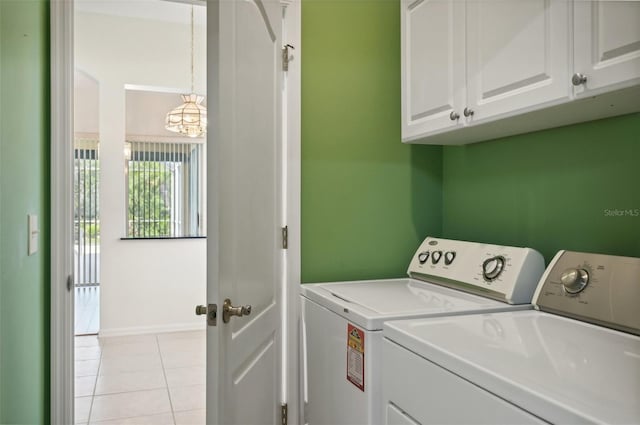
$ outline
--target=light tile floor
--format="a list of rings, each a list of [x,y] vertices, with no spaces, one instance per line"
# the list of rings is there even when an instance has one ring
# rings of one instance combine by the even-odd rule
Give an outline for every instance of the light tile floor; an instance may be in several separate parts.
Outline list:
[[[76,401],[75,424],[101,424],[105,425],[126,424],[149,424],[160,425],[205,424],[205,392],[206,372],[205,331],[193,331],[122,337],[102,338],[95,336],[79,336],[75,338],[76,372]]]

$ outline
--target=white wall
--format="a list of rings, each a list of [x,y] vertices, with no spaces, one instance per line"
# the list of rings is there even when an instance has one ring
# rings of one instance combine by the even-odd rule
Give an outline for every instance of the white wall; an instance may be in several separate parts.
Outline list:
[[[206,301],[206,243],[205,239],[165,240],[120,240],[125,234],[125,201],[124,144],[126,128],[126,85],[153,86],[188,92],[190,88],[190,35],[188,23],[190,7],[180,3],[170,3],[175,9],[175,16],[184,15],[184,19],[173,22],[91,13],[81,10],[77,10],[75,35],[76,55],[76,67],[97,81],[99,89],[99,124],[101,171],[100,177],[101,233],[101,336],[199,328],[204,327],[204,319],[194,315],[194,306]],[[196,29],[196,93],[206,93],[206,62],[205,29],[199,25]],[[203,21],[204,11],[201,7],[196,7],[199,23]],[[110,2],[113,7],[126,7],[126,2]],[[176,94],[175,106],[180,103],[180,97]],[[167,131],[166,136],[176,136]]]
[[[99,131],[99,86],[97,81],[90,76],[83,72],[76,70],[74,77],[74,119],[75,133],[97,135]]]

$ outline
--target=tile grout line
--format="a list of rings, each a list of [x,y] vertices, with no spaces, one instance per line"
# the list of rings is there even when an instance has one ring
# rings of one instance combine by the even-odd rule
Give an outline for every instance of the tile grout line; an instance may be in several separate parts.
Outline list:
[[[171,410],[171,414],[173,419],[174,425],[176,424],[176,419],[172,401],[165,369],[164,362],[161,349],[160,346],[158,335],[156,333],[155,337],[162,368],[162,371],[165,382]]]
[[[103,353],[102,351],[102,347],[98,344],[100,348],[100,356],[99,361],[98,368],[96,372],[96,380],[95,380],[93,389],[91,397],[91,401],[87,420],[87,425],[91,424],[91,417],[93,405],[95,398],[95,392],[97,384],[98,377],[100,376],[100,370],[102,362]],[[99,339],[98,342],[99,343]]]

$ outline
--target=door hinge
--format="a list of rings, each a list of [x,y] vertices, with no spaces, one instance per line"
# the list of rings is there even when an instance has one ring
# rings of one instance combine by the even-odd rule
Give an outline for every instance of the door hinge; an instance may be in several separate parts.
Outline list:
[[[66,283],[67,290],[70,291],[73,289],[74,283],[73,275],[68,275]]]
[[[283,403],[282,405],[281,403],[281,425],[287,425],[288,421],[288,408],[287,403]]]
[[[288,249],[288,226],[284,226],[283,228],[282,226],[282,248],[284,249]]]
[[[282,49],[282,63],[283,71],[288,71],[290,58],[289,51],[289,49],[296,49],[290,44],[286,44]]]

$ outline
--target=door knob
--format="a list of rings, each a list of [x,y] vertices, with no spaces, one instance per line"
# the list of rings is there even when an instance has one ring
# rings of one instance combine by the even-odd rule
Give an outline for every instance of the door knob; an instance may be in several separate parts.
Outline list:
[[[454,111],[453,110],[450,114],[450,120],[455,121],[460,117],[458,113]]]
[[[233,306],[230,299],[225,299],[223,306],[223,322],[227,324],[232,316],[236,316],[241,317],[250,314],[252,309],[251,305],[239,306]]]
[[[472,109],[465,107],[465,109],[463,111],[464,116],[467,117],[472,116],[474,115],[474,111]]]

